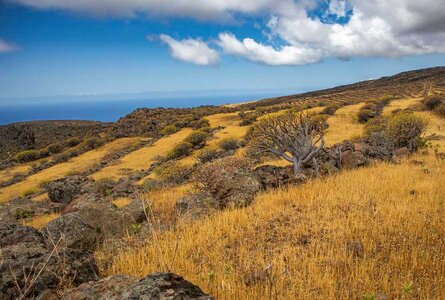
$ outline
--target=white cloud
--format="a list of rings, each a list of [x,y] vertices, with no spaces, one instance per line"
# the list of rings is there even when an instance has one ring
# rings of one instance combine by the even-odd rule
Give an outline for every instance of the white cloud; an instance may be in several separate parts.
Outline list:
[[[308,11],[313,10],[326,0],[148,0],[8,0],[8,1],[42,9],[56,9],[95,15],[111,15],[124,17],[155,16],[189,17],[201,20],[229,20],[247,16],[246,21],[252,21],[251,16],[267,16],[270,20],[266,26],[257,30],[264,33],[268,40],[278,42],[281,46],[268,45],[248,37],[240,40],[228,33],[224,33],[219,36],[218,43],[227,54],[243,57],[249,60],[270,65],[293,65],[311,63],[330,57],[344,58],[373,56],[394,57],[435,53],[445,53],[445,0],[330,0],[328,7],[323,16],[331,15],[350,18],[346,24],[326,23],[318,18],[308,17]],[[204,43],[193,39],[178,41],[168,37],[163,40],[168,44],[174,57],[180,60],[203,64],[213,64],[218,54]],[[199,60],[195,57],[204,57]],[[352,15],[348,16],[351,9]]]
[[[0,40],[0,53],[4,53],[11,52],[15,51],[19,49],[16,45],[9,43],[1,39]]]
[[[199,40],[193,39],[185,39],[180,41],[175,39],[168,35],[160,34],[160,39],[169,46],[171,54],[174,58],[178,60],[195,64],[200,65],[217,65],[219,61],[219,55],[217,51],[211,48],[204,42]]]
[[[251,61],[272,65],[299,65],[317,62],[322,59],[322,53],[318,51],[314,51],[311,49],[306,49],[302,47],[288,46],[284,46],[276,49],[271,46],[255,42],[252,38],[245,38],[241,43],[232,33],[220,33],[219,38],[218,45],[223,49],[225,53],[246,58]]]

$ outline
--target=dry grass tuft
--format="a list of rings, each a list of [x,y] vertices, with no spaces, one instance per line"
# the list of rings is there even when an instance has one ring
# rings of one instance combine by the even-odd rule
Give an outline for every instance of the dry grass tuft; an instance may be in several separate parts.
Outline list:
[[[50,213],[52,214],[47,214],[39,216],[34,217],[29,219],[25,219],[23,222],[23,225],[33,227],[37,229],[41,229],[42,228],[51,221],[59,217],[60,215],[60,213]]]
[[[126,206],[131,203],[131,199],[130,198],[122,197],[123,198],[118,198],[113,200],[112,203],[118,207],[118,208],[122,208]]]
[[[260,195],[251,207],[223,212],[191,224],[179,224],[177,230],[159,233],[155,243],[148,239],[145,245],[121,251],[112,261],[99,261],[105,275],[122,273],[143,276],[151,272],[169,270],[182,275],[219,299],[357,299],[367,297],[373,300],[378,293],[384,293],[390,298],[410,298],[437,299],[445,296],[445,239],[444,232],[445,166],[431,156],[413,156],[396,165],[383,163],[366,168],[343,172],[336,176],[325,179],[315,180],[301,186],[273,191]],[[423,161],[424,165],[412,164],[412,160]],[[162,207],[165,201],[159,200]]]

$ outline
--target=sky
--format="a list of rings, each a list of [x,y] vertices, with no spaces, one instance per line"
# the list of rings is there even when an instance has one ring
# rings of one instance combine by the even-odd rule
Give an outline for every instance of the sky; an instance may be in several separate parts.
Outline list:
[[[284,90],[306,91],[375,78],[413,69],[445,65],[445,0],[216,0],[0,0],[0,101],[16,101],[15,99],[42,99],[63,96],[106,95],[156,92],[235,90]]]

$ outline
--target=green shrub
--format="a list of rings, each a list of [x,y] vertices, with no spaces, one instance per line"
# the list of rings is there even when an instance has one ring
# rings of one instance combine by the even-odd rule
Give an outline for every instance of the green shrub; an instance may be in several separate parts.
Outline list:
[[[375,111],[367,109],[361,109],[358,114],[358,121],[361,123],[367,123],[370,119],[374,118],[378,115]]]
[[[62,152],[64,153],[60,153],[53,156],[52,158],[54,162],[59,163],[65,162],[69,160],[71,156],[70,153],[71,152]]]
[[[239,124],[239,126],[248,126],[253,124],[257,120],[257,116],[254,114],[247,114],[241,121]]]
[[[192,128],[195,129],[199,129],[207,127],[211,126],[210,125],[209,121],[206,119],[201,119],[197,121],[192,124]]]
[[[180,165],[177,163],[172,162],[168,162],[157,167],[153,170],[154,174],[164,183],[169,184],[181,184],[185,182],[189,177],[192,172],[192,168],[186,166]]]
[[[196,147],[204,145],[206,140],[209,136],[209,134],[200,130],[196,130],[187,136],[184,140],[184,141],[189,143]]]
[[[437,107],[436,106],[435,113],[441,117],[445,117],[445,102],[443,103]]]
[[[102,141],[97,137],[90,137],[85,140],[76,147],[79,152],[86,151],[94,149],[98,147],[102,144]]]
[[[202,150],[197,154],[197,158],[199,162],[204,163],[209,162],[219,157],[219,153],[218,150],[211,148],[207,148]]]
[[[53,154],[60,153],[63,149],[64,148],[62,144],[56,143],[52,144],[51,144],[46,147],[46,148],[50,154]]]
[[[36,193],[37,191],[34,189],[28,189],[26,190],[21,194],[23,197],[27,197],[32,195]]]
[[[193,149],[193,145],[190,143],[186,142],[182,142],[178,144],[172,149],[168,152],[165,158],[165,160],[169,161],[170,160],[180,158],[186,156],[191,153]]]
[[[239,148],[239,144],[237,140],[234,138],[228,138],[221,140],[218,144],[219,148],[220,148],[225,151],[229,151],[238,149]]]
[[[328,115],[334,115],[335,113],[339,108],[339,106],[335,104],[330,104],[332,105],[329,105],[325,107],[324,108],[321,112],[321,114]]]
[[[431,110],[435,110],[437,107],[443,103],[445,103],[445,97],[441,95],[432,95],[434,96],[429,96],[425,98],[423,102],[427,108],[427,109]]]
[[[82,142],[79,138],[75,137],[71,138],[66,141],[66,144],[68,147],[72,147],[76,146]]]
[[[178,131],[178,128],[174,125],[169,125],[165,126],[161,131],[161,134],[165,136],[170,135]]]
[[[26,150],[20,152],[15,155],[15,160],[18,162],[27,162],[35,160],[41,157],[39,151],[35,150]]]

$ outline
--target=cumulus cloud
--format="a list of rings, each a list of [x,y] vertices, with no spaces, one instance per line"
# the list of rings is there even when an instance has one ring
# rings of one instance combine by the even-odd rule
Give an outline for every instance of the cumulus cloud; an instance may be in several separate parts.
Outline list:
[[[219,61],[219,55],[217,51],[211,48],[204,42],[199,40],[193,39],[176,40],[170,36],[162,33],[159,37],[163,42],[169,46],[171,54],[174,58],[178,60],[195,64],[200,65],[217,65]]]
[[[229,33],[220,34],[217,43],[226,54],[239,56],[251,61],[272,65],[296,65],[316,62],[329,57],[343,58],[377,56],[390,57],[436,53],[445,53],[445,0],[264,0],[126,0],[78,0],[74,1],[60,0],[6,0],[8,1],[42,9],[57,9],[81,13],[130,17],[158,15],[162,16],[189,17],[201,20],[214,20],[240,18],[246,17],[245,22],[257,22],[256,16],[266,17],[270,20],[265,27],[258,30],[265,34],[267,43],[247,37],[240,39]],[[191,39],[178,41],[167,36],[162,39],[168,44],[174,57],[180,60],[203,64],[213,64],[219,55],[205,43]],[[315,17],[310,12],[321,8],[325,2],[329,1],[325,11],[317,14],[322,17]],[[348,22],[342,25],[325,16],[333,16]],[[205,57],[197,61],[196,57]]]
[[[319,51],[315,51],[302,47],[288,46],[284,46],[277,49],[271,46],[255,42],[252,38],[246,38],[240,41],[231,33],[221,33],[219,36],[218,45],[223,49],[225,53],[246,58],[251,61],[272,65],[299,65],[313,63],[321,60],[323,54]]]
[[[56,9],[96,15],[108,15],[128,17],[134,17],[140,14],[155,15],[165,15],[185,17],[190,17],[200,19],[209,19],[216,18],[231,17],[232,13],[255,13],[264,10],[268,10],[276,8],[292,7],[293,0],[192,0],[99,0],[8,0],[8,1],[40,9]]]
[[[1,39],[0,40],[0,53],[4,53],[11,52],[18,50],[18,47],[15,45],[11,43],[9,43]]]

